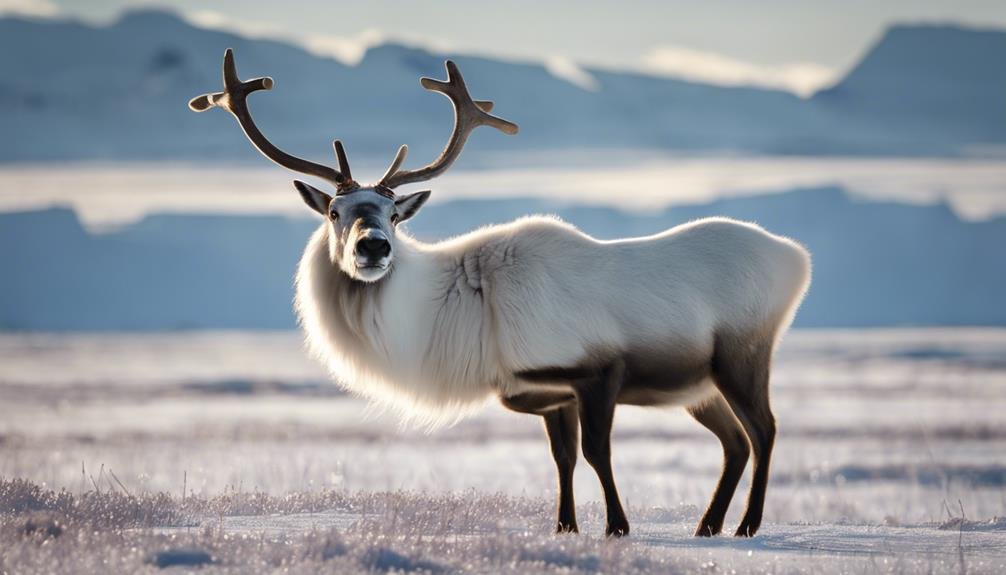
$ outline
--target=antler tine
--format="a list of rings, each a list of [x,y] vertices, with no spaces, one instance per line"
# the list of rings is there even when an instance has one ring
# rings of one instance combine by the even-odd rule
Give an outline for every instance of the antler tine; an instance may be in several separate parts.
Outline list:
[[[340,166],[344,169],[345,174],[328,166],[319,164],[287,154],[272,144],[262,133],[253,120],[246,103],[247,96],[255,91],[272,89],[274,82],[270,77],[256,78],[243,83],[237,75],[232,48],[225,51],[223,66],[224,92],[204,94],[191,100],[188,105],[193,111],[202,112],[214,107],[224,108],[234,116],[247,137],[260,153],[272,161],[290,170],[318,177],[334,184],[340,189],[357,186],[350,176],[344,152],[339,154]],[[340,147],[337,143],[337,154]]]
[[[391,189],[404,184],[428,180],[438,176],[449,168],[460,154],[471,132],[479,126],[488,125],[510,135],[517,134],[518,125],[488,113],[493,109],[493,103],[489,101],[475,101],[471,98],[464,81],[455,63],[449,60],[445,64],[448,76],[447,82],[424,77],[419,81],[425,89],[441,93],[451,100],[455,115],[454,128],[447,145],[439,157],[433,162],[422,168],[415,170],[398,170],[407,152],[407,146],[400,148],[391,166],[379,183]]]
[[[351,171],[344,147],[340,140],[335,140],[333,144],[339,164],[339,168],[343,176],[347,180],[352,181]]]
[[[386,181],[398,171],[405,159],[408,152],[408,146],[404,144],[400,146],[392,163],[380,180],[382,183]]]

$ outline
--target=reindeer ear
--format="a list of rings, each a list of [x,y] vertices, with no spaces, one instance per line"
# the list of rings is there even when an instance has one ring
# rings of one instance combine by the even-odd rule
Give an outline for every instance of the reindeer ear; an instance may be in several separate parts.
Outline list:
[[[294,180],[294,185],[300,194],[305,203],[312,209],[327,218],[330,203],[333,197],[299,180]]]
[[[428,199],[431,193],[429,190],[426,190],[407,195],[399,198],[395,200],[396,210],[398,217],[398,223],[402,222],[412,217],[425,203]]]

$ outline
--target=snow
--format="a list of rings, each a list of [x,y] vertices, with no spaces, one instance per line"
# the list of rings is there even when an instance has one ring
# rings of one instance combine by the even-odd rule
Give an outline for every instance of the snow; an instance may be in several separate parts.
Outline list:
[[[714,437],[677,410],[619,408],[613,442],[615,472],[633,530],[627,542],[603,541],[603,507],[595,476],[581,460],[575,479],[581,536],[551,536],[555,477],[539,420],[490,405],[478,416],[434,433],[409,428],[338,392],[301,350],[299,334],[288,332],[191,332],[115,335],[1,335],[0,340],[0,478],[22,478],[46,489],[65,489],[88,504],[58,508],[10,503],[37,498],[0,491],[4,529],[12,544],[0,554],[6,565],[50,565],[71,543],[84,571],[99,571],[99,555],[114,556],[122,571],[150,564],[152,554],[171,549],[209,551],[215,568],[257,569],[282,555],[293,569],[366,570],[370,569],[503,571],[526,572],[654,571],[891,572],[999,572],[1006,564],[1006,420],[1006,330],[996,329],[797,330],[786,337],[774,369],[773,401],[780,428],[762,531],[752,540],[690,536],[717,478],[721,454]],[[8,531],[45,509],[63,510],[66,532],[49,547],[32,546]],[[728,514],[727,529],[735,525],[743,505],[746,479]],[[93,533],[79,525],[109,515]],[[129,505],[122,489],[143,500]]]

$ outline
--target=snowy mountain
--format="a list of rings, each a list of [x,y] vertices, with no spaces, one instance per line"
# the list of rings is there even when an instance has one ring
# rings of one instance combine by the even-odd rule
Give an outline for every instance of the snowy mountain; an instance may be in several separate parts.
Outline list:
[[[295,325],[291,307],[294,268],[308,236],[319,223],[316,219],[291,219],[278,216],[154,215],[115,233],[96,234],[86,231],[70,209],[0,214],[0,269],[7,270],[0,285],[0,330],[137,330],[203,328],[290,328]],[[606,208],[557,204],[542,200],[469,200],[430,205],[410,224],[413,234],[426,239],[443,238],[489,223],[506,221],[527,213],[555,213],[599,238],[650,234],[705,215],[725,215],[759,223],[774,232],[800,239],[814,255],[814,283],[796,322],[801,326],[985,325],[1006,325],[1006,267],[999,265],[1006,240],[1006,217],[983,222],[962,221],[945,205],[917,206],[860,200],[837,188],[820,188],[756,197],[726,199],[706,204],[678,207],[643,215]]]
[[[225,47],[235,47],[241,76],[272,75],[278,83],[273,92],[253,95],[252,106],[263,130],[284,147],[299,155],[328,160],[331,138],[343,138],[354,157],[390,158],[400,143],[410,143],[415,159],[437,153],[450,127],[450,108],[441,97],[423,92],[416,79],[422,75],[442,76],[444,55],[388,43],[371,49],[356,67],[312,55],[293,45],[197,28],[167,11],[132,11],[105,27],[71,21],[0,18],[0,134],[0,162],[78,160],[251,160],[255,156],[225,113],[192,114],[184,104],[195,95],[220,88],[220,60]],[[513,150],[592,148],[633,148],[811,154],[957,154],[971,146],[1006,144],[1006,76],[1000,64],[1006,57],[1006,33],[931,26],[893,28],[839,84],[806,101],[783,91],[719,87],[665,78],[590,69],[598,90],[588,90],[550,74],[542,65],[454,55],[476,97],[495,99],[498,113],[520,124],[521,135],[511,138],[486,131],[475,136],[470,149]]]
[[[1006,57],[1006,33],[1000,30],[984,30],[931,26],[893,26],[840,83],[815,95],[812,104],[859,126],[872,126],[876,128],[862,145],[882,149],[899,141],[909,151],[931,149],[936,142],[943,142],[948,152],[965,146],[1002,145],[1006,140],[1006,68],[1002,65]],[[914,146],[906,140],[918,142]]]

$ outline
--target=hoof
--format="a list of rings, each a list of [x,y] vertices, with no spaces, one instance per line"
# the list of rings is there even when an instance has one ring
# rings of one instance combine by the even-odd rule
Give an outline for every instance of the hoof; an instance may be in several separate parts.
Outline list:
[[[696,530],[694,534],[695,537],[711,537],[717,535],[721,532],[721,526],[717,526],[705,524],[701,524]]]
[[[620,537],[627,536],[630,530],[627,522],[615,525],[609,525],[606,529],[605,533],[607,537]]]
[[[735,537],[753,537],[758,529],[758,525],[747,525],[742,523],[735,533]]]
[[[558,523],[555,533],[558,534],[575,534],[579,532],[578,527],[575,523],[570,524]]]

